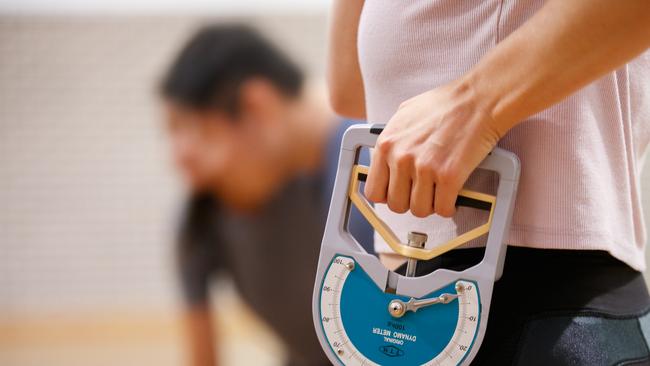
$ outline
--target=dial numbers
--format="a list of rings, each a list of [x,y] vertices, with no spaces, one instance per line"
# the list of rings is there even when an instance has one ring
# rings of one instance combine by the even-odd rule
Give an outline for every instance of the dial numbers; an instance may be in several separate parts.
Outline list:
[[[468,281],[460,280],[455,283],[458,295],[459,314],[457,327],[449,343],[441,353],[425,365],[429,366],[448,365],[458,365],[465,357],[472,345],[479,325],[480,310],[478,292],[474,283]]]
[[[477,286],[473,281],[460,280],[423,299],[438,297],[444,294],[458,296],[445,302],[423,308],[416,312],[410,312],[396,320],[388,311],[390,302],[401,299],[406,302],[407,298],[383,293],[376,285],[361,287],[354,285],[367,276],[361,267],[356,264],[352,258],[338,255],[330,264],[323,281],[320,298],[320,312],[322,329],[332,350],[343,365],[393,365],[416,364],[441,366],[458,365],[463,360],[473,344],[480,320],[480,301]],[[368,298],[369,304],[359,304]],[[350,324],[350,319],[355,319],[355,324]],[[439,325],[440,328],[433,327],[429,324]],[[350,286],[344,291],[347,282]],[[354,301],[349,297],[354,295]],[[347,313],[342,316],[342,310]],[[351,341],[349,334],[355,341]]]
[[[339,256],[334,259],[325,277],[321,293],[321,324],[333,351],[342,362],[346,365],[378,365],[369,360],[359,352],[357,348],[350,342],[343,325],[340,310],[341,295],[344,283],[351,271],[355,270],[355,263],[351,258]]]

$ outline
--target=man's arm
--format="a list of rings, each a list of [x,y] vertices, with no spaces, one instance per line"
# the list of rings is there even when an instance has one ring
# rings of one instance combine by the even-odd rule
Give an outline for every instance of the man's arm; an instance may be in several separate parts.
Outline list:
[[[213,322],[208,304],[197,304],[186,308],[184,319],[184,325],[188,342],[188,347],[190,354],[190,361],[192,366],[217,366],[217,356],[216,343]]]
[[[364,0],[336,0],[333,5],[329,30],[329,46],[327,74],[331,105],[338,114],[351,118],[365,119],[365,99],[363,85],[357,53],[357,31]]]
[[[218,259],[219,244],[220,240],[212,225],[215,213],[215,204],[209,197],[197,196],[191,198],[186,209],[185,218],[181,226],[177,251],[177,268],[183,301],[183,319],[184,333],[191,366],[216,366],[217,362],[218,351],[210,308],[210,280],[222,265]]]
[[[551,106],[608,72],[620,66],[642,52],[650,46],[650,0],[613,1],[609,0],[550,0],[533,17],[494,48],[471,70],[457,81],[414,97],[402,104],[378,140],[365,189],[367,197],[374,202],[386,202],[393,211],[404,212],[409,209],[417,216],[423,217],[435,212],[443,216],[453,216],[456,196],[470,174],[505,133],[525,118]]]

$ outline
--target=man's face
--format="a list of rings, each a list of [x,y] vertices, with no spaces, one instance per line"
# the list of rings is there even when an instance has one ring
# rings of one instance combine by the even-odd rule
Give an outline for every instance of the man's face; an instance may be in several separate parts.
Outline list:
[[[214,185],[217,178],[228,170],[229,162],[233,160],[234,148],[232,134],[225,117],[219,115],[215,112],[201,112],[169,103],[166,106],[167,112],[168,130],[171,142],[173,159],[182,176],[193,189],[200,190],[207,189]]]
[[[279,144],[273,142],[274,138],[268,132],[263,123],[259,127],[247,120],[235,120],[228,114],[216,111],[199,111],[166,102],[166,109],[173,159],[181,174],[192,190],[199,191],[208,191],[216,194],[221,201],[233,208],[246,210],[257,207],[267,199],[277,178],[275,172],[281,164],[277,160],[280,155],[278,151]],[[277,135],[277,125],[272,135]]]

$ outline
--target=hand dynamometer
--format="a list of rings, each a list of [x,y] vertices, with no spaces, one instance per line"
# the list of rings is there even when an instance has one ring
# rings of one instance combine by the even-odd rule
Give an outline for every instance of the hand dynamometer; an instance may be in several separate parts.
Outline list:
[[[314,323],[319,340],[330,361],[336,365],[432,365],[436,366],[469,365],[476,354],[485,334],[494,282],[501,276],[506,249],[504,241],[508,232],[519,176],[519,161],[516,155],[496,147],[477,168],[498,173],[499,182],[496,196],[462,189],[455,205],[471,207],[489,212],[487,222],[447,242],[429,249],[425,248],[426,234],[410,231],[407,243],[402,243],[387,224],[380,219],[360,191],[360,183],[366,179],[368,168],[357,164],[360,147],[373,147],[383,127],[368,125],[355,125],[348,129],[343,138],[336,179],[320,254],[312,305]],[[385,268],[374,255],[368,254],[347,230],[347,222],[353,204],[395,252],[408,260],[405,277]],[[487,233],[485,256],[481,262],[461,272],[441,268],[421,277],[415,277],[415,268],[418,260],[429,260]]]

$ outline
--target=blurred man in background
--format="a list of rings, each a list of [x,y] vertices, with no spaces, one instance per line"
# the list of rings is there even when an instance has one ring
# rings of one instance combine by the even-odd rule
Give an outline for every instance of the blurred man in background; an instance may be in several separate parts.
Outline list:
[[[325,93],[314,93],[305,87],[301,70],[255,31],[242,26],[210,26],[199,31],[182,50],[163,80],[161,91],[164,100],[175,162],[193,192],[180,237],[179,261],[183,287],[188,306],[187,321],[195,365],[213,365],[218,355],[213,337],[209,299],[209,282],[217,274],[225,274],[232,278],[243,299],[277,334],[287,347],[290,365],[329,365],[316,339],[311,316],[311,297],[318,253],[335,173],[341,134],[350,123],[336,119],[327,108]],[[367,246],[371,244],[371,231],[356,216],[351,223],[351,230],[360,242]]]

